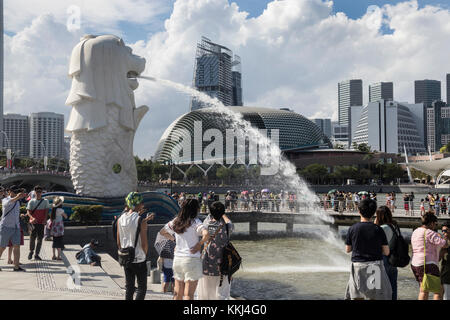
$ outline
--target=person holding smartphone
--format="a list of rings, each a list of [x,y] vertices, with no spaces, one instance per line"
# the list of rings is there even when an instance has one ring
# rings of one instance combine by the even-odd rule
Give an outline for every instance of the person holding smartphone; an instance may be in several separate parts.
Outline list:
[[[25,269],[21,268],[19,263],[20,257],[20,243],[21,239],[20,226],[20,201],[28,196],[28,195],[15,186],[10,187],[9,196],[2,200],[2,212],[3,212],[0,223],[0,259],[10,240],[13,246],[14,262],[14,271],[25,271]]]

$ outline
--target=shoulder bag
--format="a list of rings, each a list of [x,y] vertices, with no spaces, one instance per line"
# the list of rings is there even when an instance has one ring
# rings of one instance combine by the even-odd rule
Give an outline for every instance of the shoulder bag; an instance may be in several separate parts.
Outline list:
[[[242,258],[229,240],[228,243],[225,247],[223,253],[223,257],[222,262],[220,268],[221,274],[219,287],[222,286],[224,276],[227,275],[229,283],[231,283],[231,279],[233,274],[238,271],[241,266],[242,262]],[[229,233],[228,224],[225,225],[228,237],[229,239]]]
[[[426,263],[425,265],[426,249],[426,231],[428,230],[425,230],[424,237],[424,274],[423,279],[421,285],[423,291],[437,293],[441,293],[441,282],[440,277],[429,274],[428,275],[425,271]]]
[[[17,204],[17,200],[14,205],[6,214],[2,216],[2,220],[4,218],[6,218],[7,214],[8,216],[10,212],[11,213],[15,208]]]

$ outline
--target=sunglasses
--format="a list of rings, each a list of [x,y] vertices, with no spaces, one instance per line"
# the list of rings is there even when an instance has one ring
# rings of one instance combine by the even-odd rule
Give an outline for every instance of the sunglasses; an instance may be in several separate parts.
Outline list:
[[[446,230],[442,230],[443,233],[448,233],[448,229],[444,229]]]

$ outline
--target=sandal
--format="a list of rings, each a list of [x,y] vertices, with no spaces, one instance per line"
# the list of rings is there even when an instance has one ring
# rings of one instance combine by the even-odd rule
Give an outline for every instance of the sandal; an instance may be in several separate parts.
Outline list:
[[[7,264],[12,265],[10,264],[14,264],[15,263],[11,260],[8,260]]]
[[[64,260],[60,257],[56,258],[56,260],[60,261]]]
[[[56,260],[58,259],[54,256],[53,255],[52,260]]]

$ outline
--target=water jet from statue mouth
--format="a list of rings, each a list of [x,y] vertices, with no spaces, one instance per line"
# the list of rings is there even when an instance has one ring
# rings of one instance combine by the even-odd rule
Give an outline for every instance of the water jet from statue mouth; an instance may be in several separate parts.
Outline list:
[[[134,79],[139,77],[139,74],[135,71],[129,71],[127,74],[127,78],[132,79]]]
[[[144,76],[138,75],[137,78],[146,79],[151,81],[155,81],[156,83],[157,79],[156,78],[149,76]]]

